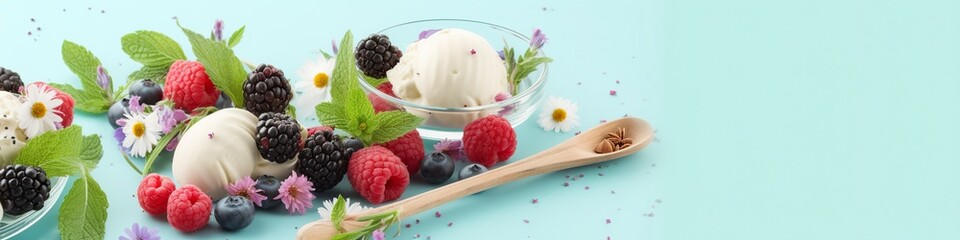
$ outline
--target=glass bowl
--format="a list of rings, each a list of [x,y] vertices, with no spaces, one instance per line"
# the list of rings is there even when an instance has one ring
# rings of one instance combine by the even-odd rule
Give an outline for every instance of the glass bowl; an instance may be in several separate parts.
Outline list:
[[[44,206],[42,209],[28,212],[18,216],[3,214],[2,219],[0,219],[0,239],[9,239],[25,230],[34,224],[51,210],[56,204],[68,181],[67,177],[53,177],[51,180],[51,186],[49,198],[44,202]]]
[[[372,93],[394,106],[424,118],[426,120],[417,128],[422,138],[435,140],[450,139],[461,139],[465,125],[473,120],[490,115],[499,114],[509,121],[513,128],[528,120],[539,107],[542,101],[544,88],[547,78],[548,66],[544,63],[519,84],[517,94],[507,100],[479,106],[458,108],[427,106],[403,100],[386,94],[378,90],[360,77],[359,82],[366,93]],[[484,38],[496,49],[502,49],[506,43],[515,49],[517,54],[521,54],[529,47],[530,38],[526,35],[517,31],[498,25],[479,21],[458,19],[429,19],[403,23],[388,27],[377,32],[389,36],[392,43],[402,50],[406,49],[407,44],[417,41],[422,31],[432,29],[458,28],[473,32]],[[540,55],[544,55],[541,49]]]

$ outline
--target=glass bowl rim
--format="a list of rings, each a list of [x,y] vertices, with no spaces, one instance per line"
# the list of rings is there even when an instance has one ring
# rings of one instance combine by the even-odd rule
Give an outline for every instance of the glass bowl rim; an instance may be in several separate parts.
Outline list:
[[[366,91],[371,92],[379,97],[396,104],[406,107],[412,107],[421,110],[426,110],[438,112],[475,112],[501,108],[518,103],[523,99],[536,93],[545,83],[549,67],[547,63],[544,63],[537,80],[528,88],[516,95],[511,97],[504,101],[472,107],[441,107],[422,105],[394,97],[380,91],[375,87],[370,85],[365,79],[362,73],[358,73],[358,80],[360,84]],[[530,38],[523,34],[515,30],[499,25],[476,20],[460,19],[450,19],[426,19],[411,21],[393,25],[376,32],[379,34],[397,27],[416,23],[449,21],[473,23],[485,25],[505,32],[529,43]],[[537,49],[540,55],[546,56],[542,49]]]

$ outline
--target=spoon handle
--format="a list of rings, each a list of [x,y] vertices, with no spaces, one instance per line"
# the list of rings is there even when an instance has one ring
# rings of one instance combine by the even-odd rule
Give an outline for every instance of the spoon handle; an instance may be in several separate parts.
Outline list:
[[[399,214],[401,219],[436,207],[451,201],[520,179],[555,171],[607,161],[629,155],[638,151],[648,144],[651,137],[641,140],[634,146],[610,153],[602,154],[597,154],[593,150],[597,143],[605,136],[606,132],[599,129],[610,129],[613,122],[607,122],[551,148],[521,160],[466,179],[461,180],[403,200],[369,210],[357,215],[359,216],[376,214],[396,210],[400,210]]]

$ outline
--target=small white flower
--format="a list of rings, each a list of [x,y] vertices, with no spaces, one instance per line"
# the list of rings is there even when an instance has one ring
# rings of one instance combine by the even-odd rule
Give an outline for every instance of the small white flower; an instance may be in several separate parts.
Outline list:
[[[21,106],[17,114],[19,121],[19,127],[23,129],[25,134],[29,139],[51,130],[56,130],[58,125],[64,120],[60,116],[61,112],[54,109],[61,105],[64,101],[55,98],[56,94],[54,90],[34,84],[31,84],[26,87],[25,96],[25,101]]]
[[[294,104],[301,119],[306,120],[316,120],[315,106],[323,102],[327,102],[331,100],[330,93],[330,88],[333,78],[333,70],[335,66],[335,59],[327,59],[320,55],[316,61],[311,60],[304,64],[298,71],[299,80],[294,85],[294,91],[299,94],[295,100]]]
[[[544,106],[537,121],[539,125],[547,131],[562,132],[560,131],[566,132],[575,127],[580,125],[579,118],[577,115],[578,105],[570,100],[551,96]]]
[[[125,137],[122,143],[123,147],[129,149],[131,155],[139,157],[144,157],[153,147],[159,141],[162,128],[158,120],[156,112],[150,114],[146,116],[141,112],[129,112],[125,114],[126,122],[122,129]]]
[[[332,213],[333,207],[334,209],[334,204],[337,200],[337,198],[334,198],[330,200],[323,200],[323,207],[318,208],[318,212],[321,216],[321,219],[331,219]],[[346,207],[345,216],[349,216],[357,214],[365,210],[370,209],[363,206],[356,202],[351,203],[349,198],[345,198],[345,205]]]

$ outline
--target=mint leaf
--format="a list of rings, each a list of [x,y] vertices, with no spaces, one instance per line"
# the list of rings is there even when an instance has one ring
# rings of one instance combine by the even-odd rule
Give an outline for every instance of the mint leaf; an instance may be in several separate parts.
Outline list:
[[[105,90],[104,90],[96,83],[97,75],[97,67],[102,65],[100,61],[90,52],[85,48],[75,43],[65,40],[62,45],[62,57],[64,62],[72,72],[80,78],[84,91],[97,91],[105,97],[108,97]],[[112,89],[112,83],[110,87]]]
[[[342,195],[339,195],[331,211],[331,220],[333,225],[336,229],[340,230],[341,228],[340,224],[344,218],[346,213],[346,202]]]
[[[169,65],[164,66],[144,66],[140,69],[131,73],[128,77],[128,81],[133,80],[146,79],[150,79],[157,83],[164,84],[166,76],[169,70]]]
[[[351,46],[353,37],[351,32],[349,30],[344,36],[340,43],[340,47],[342,50],[337,54],[336,59],[335,67],[333,71],[333,85],[331,89],[331,95],[333,103],[342,103],[346,100],[353,90],[357,80],[356,60],[353,55],[353,49]],[[347,114],[347,116],[351,116],[351,114]]]
[[[342,127],[347,125],[348,123],[347,119],[343,115],[343,113],[338,105],[336,105],[330,102],[323,102],[315,107],[316,113],[321,124],[328,126],[338,126]]]
[[[107,111],[112,103],[109,99],[105,98],[100,94],[96,92],[80,90],[70,85],[58,83],[47,83],[50,85],[66,93],[75,99],[76,104],[76,108],[86,112],[95,113],[102,113]]]
[[[232,48],[236,46],[241,40],[243,36],[243,34],[245,30],[245,26],[242,26],[241,28],[234,32],[228,40],[228,44],[227,42],[228,47]]]
[[[121,42],[123,50],[133,60],[143,64],[144,66],[157,67],[169,67],[174,61],[187,59],[179,44],[171,38],[161,33],[152,31],[141,30],[126,35],[121,38]]]
[[[360,77],[369,84],[374,87],[377,87],[382,84],[388,81],[388,80],[386,77],[382,78],[376,78],[368,76],[367,76],[364,74],[360,74]]]
[[[329,59],[334,58],[334,56],[322,50],[320,50],[321,55],[325,58],[323,59]]]
[[[81,128],[75,125],[61,130],[46,132],[30,140],[24,148],[22,149],[14,162],[18,164],[41,167],[46,171],[47,176],[51,177],[56,176],[69,176],[81,171],[81,165],[79,162],[82,149],[79,143],[82,141]]]
[[[242,88],[243,82],[247,76],[247,71],[244,70],[243,65],[230,48],[226,44],[206,38],[199,34],[183,27],[178,24],[191,43],[192,49],[199,62],[203,64],[206,72],[214,84],[231,98],[235,107],[242,108],[244,104],[244,100]]]
[[[62,205],[60,209],[58,228],[62,239],[103,239],[105,235],[105,224],[107,217],[107,209],[109,205],[106,195],[98,183],[90,175],[88,171],[83,171],[83,175],[73,183],[70,190],[64,198]]]
[[[103,155],[103,152],[100,137],[99,135],[89,135],[83,137],[81,144],[81,150],[78,157],[79,157],[80,162],[88,171],[94,169],[98,164]]]
[[[286,113],[291,117],[294,119],[297,119],[296,107],[289,103],[286,109]]]
[[[374,132],[371,141],[373,144],[389,142],[390,141],[400,137],[414,129],[421,123],[423,119],[403,111],[398,111],[394,111],[380,112],[374,117],[374,121],[378,122],[378,126]]]

